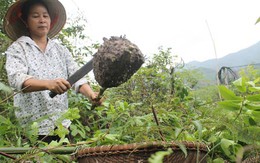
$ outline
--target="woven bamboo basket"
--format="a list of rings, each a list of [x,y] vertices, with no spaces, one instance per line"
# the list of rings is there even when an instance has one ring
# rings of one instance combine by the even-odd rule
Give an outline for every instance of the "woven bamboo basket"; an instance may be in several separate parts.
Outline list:
[[[206,158],[204,157],[207,152],[207,146],[201,143],[187,142],[154,142],[150,143],[140,143],[121,145],[109,145],[105,146],[93,147],[83,148],[79,150],[76,155],[77,161],[80,163],[148,163],[148,160],[151,155],[159,151],[166,151],[169,147],[173,151],[171,155],[166,156],[163,161],[165,163],[194,163],[198,162],[202,163],[206,163]],[[184,152],[180,149],[179,145],[180,143],[186,146],[187,152],[186,158]]]

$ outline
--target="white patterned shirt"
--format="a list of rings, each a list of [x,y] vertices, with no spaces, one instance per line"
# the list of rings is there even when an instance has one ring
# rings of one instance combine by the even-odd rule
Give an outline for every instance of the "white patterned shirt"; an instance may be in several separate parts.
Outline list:
[[[66,79],[78,69],[78,65],[73,59],[71,54],[68,49],[50,39],[48,41],[45,52],[42,52],[36,44],[30,37],[22,36],[9,47],[6,52],[6,68],[8,76],[8,80],[11,86],[18,91],[22,89],[22,86],[25,81],[32,78],[43,80],[62,78]],[[68,104],[67,93],[51,98],[49,96],[49,90],[41,91],[27,93],[20,93],[14,96],[14,106],[17,107],[15,113],[16,116],[19,120],[22,126],[25,126],[33,122],[38,122],[39,126],[39,135],[48,135],[55,127],[55,122],[68,108]],[[78,92],[79,86],[87,82],[85,78],[83,78],[73,85],[77,93]],[[69,127],[71,122],[65,119],[62,123],[65,127]]]

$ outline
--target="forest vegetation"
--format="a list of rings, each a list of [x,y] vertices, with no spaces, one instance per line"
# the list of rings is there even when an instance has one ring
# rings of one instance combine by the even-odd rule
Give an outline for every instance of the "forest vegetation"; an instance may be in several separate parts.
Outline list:
[[[22,92],[15,92],[9,87],[5,67],[5,52],[11,41],[3,32],[3,18],[6,10],[13,0],[0,0],[0,101],[0,162],[21,162],[29,160],[43,162],[72,162],[71,157],[79,148],[107,145],[138,143],[156,141],[179,142],[186,141],[202,143],[206,145],[208,149],[206,156],[207,162],[212,163],[237,162],[246,161],[256,162],[260,160],[260,71],[251,64],[239,70],[239,78],[224,84],[217,82],[215,84],[197,85],[202,82],[209,82],[198,69],[186,69],[184,64],[174,53],[174,49],[159,47],[157,53],[153,54],[151,58],[146,60],[142,67],[126,82],[117,87],[107,89],[104,94],[106,99],[102,106],[91,109],[91,103],[81,95],[69,90],[69,109],[57,123],[58,128],[54,132],[62,139],[58,142],[54,141],[49,144],[37,140],[37,121],[23,129],[20,125],[14,115],[13,95]],[[80,16],[76,19],[69,20],[66,26],[56,38],[72,52],[74,58],[81,67],[87,58],[91,57],[101,43],[93,43],[83,32],[87,24]],[[71,126],[71,133],[75,139],[70,143],[65,136],[69,132],[61,124],[62,119],[69,119],[73,122]],[[87,75],[93,89],[97,91],[101,89],[96,80]],[[165,153],[159,153],[148,161],[154,163],[159,161]],[[75,150],[70,154],[60,154],[69,147]],[[56,147],[60,147],[58,152],[49,152]],[[187,150],[182,146],[182,151],[186,156]],[[74,44],[70,40],[79,40]],[[21,152],[22,149],[29,149],[25,152]],[[15,152],[10,154],[7,149]]]

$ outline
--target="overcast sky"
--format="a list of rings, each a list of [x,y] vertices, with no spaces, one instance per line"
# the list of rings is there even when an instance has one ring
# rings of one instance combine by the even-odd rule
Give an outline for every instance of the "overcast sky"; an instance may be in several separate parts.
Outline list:
[[[88,23],[87,34],[93,40],[102,43],[102,38],[105,37],[125,35],[129,40],[137,45],[146,56],[151,56],[151,54],[158,52],[158,47],[162,45],[165,49],[169,47],[172,48],[172,53],[177,55],[183,58],[186,63],[194,60],[203,61],[208,59],[219,58],[231,53],[244,49],[260,41],[260,23],[255,25],[256,20],[260,17],[260,0],[59,0],[64,4],[69,18],[71,14],[82,14],[87,19]],[[214,50],[213,41],[216,48],[216,54]]]

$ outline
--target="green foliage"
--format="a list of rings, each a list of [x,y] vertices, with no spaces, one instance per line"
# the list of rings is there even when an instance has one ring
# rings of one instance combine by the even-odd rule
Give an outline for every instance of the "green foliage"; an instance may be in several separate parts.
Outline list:
[[[259,77],[260,76],[260,72],[259,69],[256,68],[252,65],[248,65],[246,68],[242,69],[240,69],[239,74],[245,81],[253,81]]]
[[[217,158],[213,160],[212,163],[225,163],[224,159],[220,158]]]
[[[7,9],[14,0],[0,0],[0,5],[1,3],[0,8],[0,33],[4,32],[3,31],[3,23],[4,17],[6,13],[6,11]]]
[[[0,53],[0,106],[2,105],[3,105],[2,100],[3,100],[13,93],[11,88],[7,85],[7,77],[6,72],[4,68],[4,64],[3,57],[2,58]],[[1,111],[1,107],[0,107],[0,111]]]
[[[257,89],[259,84],[259,80],[249,81],[250,78],[243,78],[243,77],[233,82],[233,85],[229,88],[225,86],[219,86],[220,93],[223,101],[219,101],[216,109],[217,113],[212,121],[206,121],[209,123],[214,123],[214,127],[211,129],[211,133],[216,133],[209,137],[208,141],[215,145],[215,154],[222,154],[221,158],[225,158],[233,162],[239,157],[239,153],[243,148],[243,146],[250,145],[260,145],[260,140],[259,136],[260,130],[260,125],[258,116],[259,108],[259,89]],[[244,156],[250,155],[250,152],[246,152]],[[222,161],[219,158],[218,161]]]
[[[79,112],[80,111],[76,108],[71,108],[66,112],[57,120],[55,124],[57,128],[54,132],[54,134],[58,135],[60,138],[64,138],[67,134],[68,136],[69,130],[62,125],[62,121],[66,119],[73,121],[75,118],[75,120],[79,118],[80,117]]]
[[[169,154],[173,153],[172,149],[170,148],[166,151],[161,151],[157,152],[154,154],[148,159],[149,163],[163,163],[163,158],[166,156],[171,155]]]
[[[13,1],[14,0],[0,0],[0,34],[0,84],[4,84],[6,85],[8,83],[7,80],[6,72],[4,68],[5,62],[5,58],[4,53],[8,46],[10,45],[11,41],[3,32],[3,22],[5,14],[7,9]],[[0,97],[6,96],[6,93],[4,93],[1,91],[2,89],[0,88]],[[0,86],[1,87],[3,88],[3,87],[4,86]],[[6,86],[5,88],[3,89],[6,89]],[[0,100],[1,102],[1,97]],[[9,93],[9,90],[8,91]]]
[[[15,107],[12,107],[12,104],[3,104],[5,105],[0,105],[1,109],[0,116],[0,139],[1,139],[0,143],[0,147],[5,146],[15,146],[20,147],[22,144],[22,139],[21,134],[22,130],[15,117],[14,112]],[[8,110],[4,110],[5,106]]]
[[[5,92],[8,94],[11,94],[12,92],[11,88],[2,83],[0,83],[0,91]]]
[[[221,147],[225,155],[229,157],[232,161],[235,161],[236,157],[236,153],[242,148],[242,146],[238,144],[231,140],[225,139],[223,139],[225,138],[221,139]]]
[[[119,87],[113,89],[113,91],[118,93],[112,99],[121,99],[130,103],[141,103],[149,106],[154,103],[154,104],[159,103],[162,101],[168,101],[174,100],[171,98],[176,98],[177,101],[185,100],[192,85],[193,88],[195,81],[195,77],[190,72],[186,71],[180,71],[182,63],[180,63],[177,56],[172,55],[170,49],[167,49],[165,52],[161,47],[158,54],[155,54],[151,61],[147,62],[147,66],[141,68],[127,83],[123,84]],[[186,76],[190,76],[190,78],[185,78]],[[109,94],[109,96],[114,96],[113,94]]]
[[[190,96],[188,92],[191,90],[188,81],[193,81],[192,85],[194,86],[195,77],[191,75],[192,80],[189,80],[185,77],[189,76],[187,71],[180,71],[179,63],[175,64],[175,61],[168,48],[166,52],[161,49],[159,53],[154,58],[146,67],[142,67],[128,82],[116,88],[111,88],[106,92],[107,102],[104,106],[98,107],[94,110],[90,110],[88,105],[83,99],[79,100],[73,96],[73,98],[71,98],[77,102],[71,102],[72,106],[77,106],[81,105],[81,109],[85,109],[83,115],[87,115],[84,119],[89,129],[94,132],[89,132],[87,142],[95,142],[94,145],[117,144],[161,140],[162,136],[168,141],[177,140],[187,140],[192,141],[201,140],[203,131],[203,126],[199,119],[200,115],[196,113],[196,109],[199,105],[198,102],[195,106],[196,100]],[[156,123],[152,111],[152,107],[154,107],[160,124],[159,127]],[[158,132],[162,130],[163,136]],[[114,139],[108,139],[107,136],[112,137]],[[174,85],[172,85],[171,81],[174,81]],[[160,57],[161,53],[163,57]]]
[[[34,122],[26,128],[25,136],[29,139],[31,144],[36,144],[38,136],[38,130],[39,132],[38,127],[38,123],[36,122]]]
[[[86,30],[87,26],[85,18],[82,17],[82,15],[80,15],[74,19],[69,19],[66,26],[59,34],[59,35],[55,37],[60,41],[60,43],[67,47],[72,54],[75,61],[76,61],[80,64],[85,64],[86,62],[86,58],[93,55],[93,51],[94,51],[99,47],[99,43],[93,43],[90,38],[85,35],[84,31]]]

